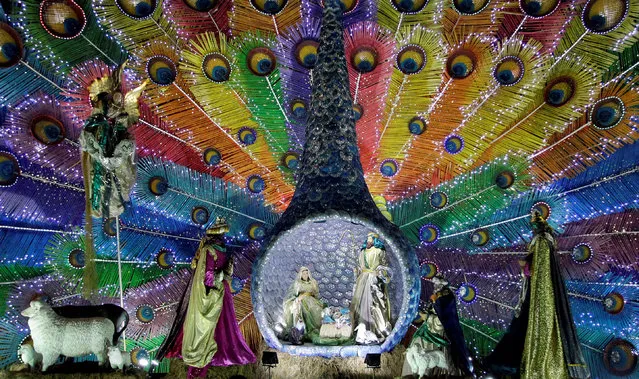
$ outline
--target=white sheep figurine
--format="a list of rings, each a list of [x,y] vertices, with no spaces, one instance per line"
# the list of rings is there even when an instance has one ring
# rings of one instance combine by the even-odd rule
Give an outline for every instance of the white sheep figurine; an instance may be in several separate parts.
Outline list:
[[[41,364],[42,360],[42,355],[36,352],[33,346],[29,344],[24,344],[19,347],[18,353],[21,359],[24,364],[28,365],[31,370],[35,369],[38,364]]]
[[[32,301],[29,308],[25,309],[21,314],[28,318],[28,324],[31,331],[35,352],[42,354],[42,371],[46,371],[49,367],[55,363],[61,354],[68,357],[76,357],[94,353],[100,365],[105,364],[107,357],[107,347],[111,346],[115,327],[112,321],[104,317],[86,318],[67,318],[57,315],[49,305],[41,301]]]
[[[119,350],[118,346],[109,346],[108,349],[108,356],[111,367],[114,369],[122,370],[123,371],[131,366],[131,361],[129,352]]]
[[[356,342],[363,345],[376,344],[380,343],[377,337],[372,331],[367,330],[364,323],[360,323],[355,329],[356,333]]]
[[[413,344],[406,352],[406,358],[413,372],[417,372],[420,378],[425,375],[426,371],[438,367],[447,371],[449,368],[444,352],[440,350],[432,350],[426,351],[421,345]]]

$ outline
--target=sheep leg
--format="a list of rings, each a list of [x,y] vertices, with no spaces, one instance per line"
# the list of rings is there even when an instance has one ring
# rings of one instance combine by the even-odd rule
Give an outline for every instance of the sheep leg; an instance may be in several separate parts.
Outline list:
[[[42,359],[42,372],[44,372],[51,366],[56,362],[59,355],[55,353],[51,352],[46,352],[42,354],[43,358]]]

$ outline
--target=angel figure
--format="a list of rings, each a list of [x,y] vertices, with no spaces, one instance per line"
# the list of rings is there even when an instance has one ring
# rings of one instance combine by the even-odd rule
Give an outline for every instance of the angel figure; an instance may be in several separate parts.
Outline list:
[[[79,139],[82,151],[82,160],[87,200],[87,213],[95,217],[109,218],[119,216],[124,210],[124,205],[129,202],[129,193],[135,181],[136,174],[134,158],[135,152],[134,141],[128,129],[139,120],[138,100],[147,83],[147,80],[137,88],[124,94],[123,77],[125,62],[109,76],[95,80],[89,87],[90,99],[93,111],[84,126]]]

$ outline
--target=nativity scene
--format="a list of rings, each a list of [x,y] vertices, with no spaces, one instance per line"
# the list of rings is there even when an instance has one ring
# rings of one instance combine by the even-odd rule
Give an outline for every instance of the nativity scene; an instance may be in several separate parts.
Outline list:
[[[617,0],[521,1],[393,0],[164,0],[0,0],[0,377],[203,378],[582,378],[639,377],[639,242],[638,53],[639,3]]]

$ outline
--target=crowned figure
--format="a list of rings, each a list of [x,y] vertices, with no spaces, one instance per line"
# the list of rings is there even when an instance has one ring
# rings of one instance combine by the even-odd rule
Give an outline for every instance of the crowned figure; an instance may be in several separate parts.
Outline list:
[[[83,292],[85,297],[91,297],[96,289],[98,277],[95,265],[95,255],[92,232],[92,217],[102,217],[106,219],[119,216],[124,210],[124,205],[129,202],[129,194],[135,182],[136,177],[135,162],[135,144],[128,129],[139,120],[138,100],[147,83],[146,81],[135,89],[124,93],[123,76],[126,61],[110,75],[94,80],[89,88],[89,98],[93,109],[91,115],[86,121],[79,138],[82,154],[81,160],[84,178],[85,198],[85,263],[83,274]]]
[[[383,342],[392,330],[390,319],[390,305],[388,295],[388,285],[391,279],[390,270],[387,264],[385,246],[377,233],[369,232],[366,241],[361,248],[358,259],[358,265],[355,269],[356,278],[351,305],[351,311],[353,315],[353,324],[358,326],[362,323],[368,332],[372,332],[376,337],[379,343]]]
[[[507,332],[486,360],[492,371],[498,374],[513,375],[520,374],[522,378],[590,378],[590,373],[583,356],[571,312],[567,293],[556,254],[556,237],[554,231],[538,210],[533,210],[531,218],[533,236],[528,248],[528,255],[520,263],[523,282],[519,303],[516,308],[515,316]]]
[[[194,274],[178,308],[178,313],[168,337],[158,351],[158,359],[165,357],[181,357],[188,367],[187,378],[205,377],[209,366],[224,366],[248,364],[255,362],[255,356],[248,346],[241,333],[236,318],[230,285],[233,269],[233,258],[226,248],[223,235],[229,231],[229,226],[223,218],[218,217],[202,239],[191,264]]]

